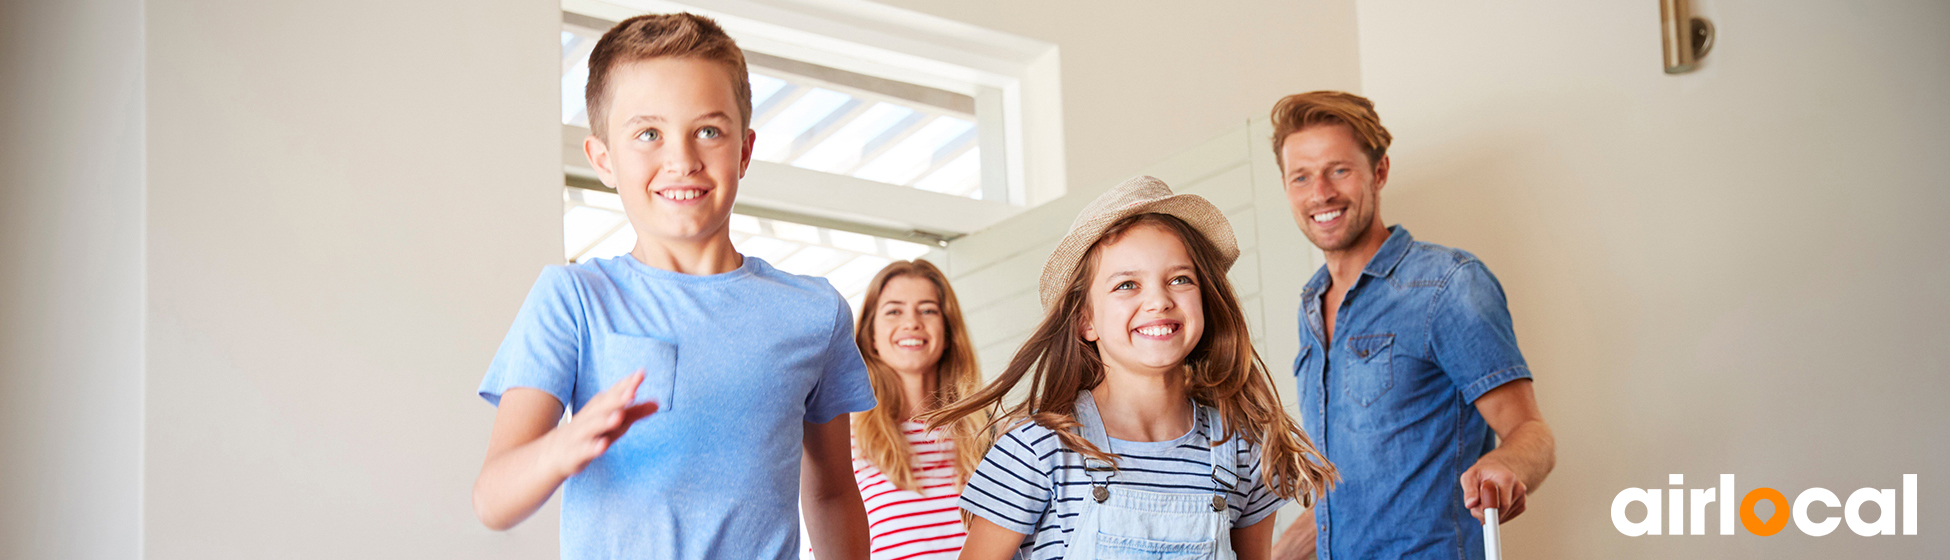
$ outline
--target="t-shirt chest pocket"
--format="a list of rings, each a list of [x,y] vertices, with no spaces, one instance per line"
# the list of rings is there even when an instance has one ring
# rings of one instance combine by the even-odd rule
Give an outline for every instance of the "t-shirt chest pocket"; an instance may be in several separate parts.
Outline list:
[[[1391,365],[1394,334],[1372,334],[1349,338],[1344,353],[1344,363],[1336,369],[1341,373],[1341,383],[1347,396],[1362,407],[1371,406],[1396,384]]]
[[[611,332],[602,337],[602,347],[595,351],[595,387],[577,387],[578,392],[586,391],[589,396],[609,388],[640,369],[646,375],[637,389],[635,403],[657,402],[660,413],[674,409],[674,392],[678,361],[678,350],[675,344],[651,337],[616,333]]]

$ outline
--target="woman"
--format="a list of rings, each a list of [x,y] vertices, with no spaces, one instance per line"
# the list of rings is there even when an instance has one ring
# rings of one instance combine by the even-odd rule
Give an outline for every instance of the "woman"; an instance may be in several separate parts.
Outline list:
[[[956,499],[989,446],[985,417],[972,416],[938,430],[929,430],[911,418],[973,394],[980,386],[980,373],[954,292],[940,270],[926,260],[896,261],[879,272],[868,289],[857,325],[856,341],[867,364],[878,407],[852,416],[856,478],[869,516],[873,560],[955,559],[966,534]]]

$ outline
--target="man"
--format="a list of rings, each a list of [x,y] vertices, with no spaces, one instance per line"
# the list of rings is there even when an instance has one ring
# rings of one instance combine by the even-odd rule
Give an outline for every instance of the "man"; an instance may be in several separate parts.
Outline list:
[[[1483,264],[1468,252],[1414,240],[1405,227],[1385,227],[1378,208],[1391,165],[1385,152],[1391,140],[1368,99],[1341,92],[1312,92],[1284,97],[1273,110],[1274,148],[1293,215],[1302,232],[1325,253],[1326,262],[1304,288],[1300,312],[1301,344],[1295,366],[1303,425],[1342,476],[1341,483],[1282,535],[1275,557],[1298,559],[1317,552],[1320,559],[1423,558],[1483,558],[1480,523],[1485,509],[1496,508],[1505,522],[1524,513],[1527,493],[1539,486],[1554,465],[1554,439],[1536,404],[1530,372],[1517,346],[1501,285]]]

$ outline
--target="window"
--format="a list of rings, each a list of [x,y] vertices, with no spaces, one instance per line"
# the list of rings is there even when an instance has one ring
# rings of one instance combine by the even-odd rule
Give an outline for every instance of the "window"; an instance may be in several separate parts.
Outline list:
[[[746,52],[753,92],[754,161],[740,185],[739,211],[745,214],[911,241],[949,240],[987,227],[1062,194],[1060,93],[1054,46],[865,1],[810,3],[769,0],[734,2],[698,0],[700,7],[662,0],[564,0],[561,81],[565,183],[605,191],[583,159],[580,144],[589,131],[581,93],[588,78],[587,57],[599,37],[616,21],[649,12],[689,11],[715,18]]]
[[[758,133],[754,159],[971,199],[1008,201],[1006,179],[994,161],[985,179],[980,138],[984,134],[999,137],[1001,130],[985,130],[979,125],[973,96],[753,52],[748,55],[753,109],[752,126]],[[589,127],[583,92],[589,76],[588,57],[607,22],[572,18],[561,35],[564,63],[561,86],[563,124],[579,127]]]
[[[955,238],[987,227],[1063,193],[1060,98],[1055,46],[868,2],[799,3],[764,0],[725,2],[698,0],[708,8],[657,0],[563,0],[561,103],[563,129],[565,258],[573,262],[625,254],[636,241],[615,193],[596,179],[580,148],[589,131],[582,93],[589,76],[588,57],[602,33],[616,22],[642,13],[688,11],[715,18],[746,52],[753,92],[754,159],[741,185],[730,228],[737,249],[791,273],[826,277],[857,308],[870,278],[890,261],[930,256],[943,265],[940,249]]]

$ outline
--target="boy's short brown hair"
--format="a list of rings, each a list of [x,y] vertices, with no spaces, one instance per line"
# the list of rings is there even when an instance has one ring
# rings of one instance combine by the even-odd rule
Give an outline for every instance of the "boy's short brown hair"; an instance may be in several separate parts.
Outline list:
[[[1371,100],[1360,96],[1340,91],[1316,91],[1283,97],[1273,108],[1271,117],[1274,128],[1273,150],[1280,165],[1284,166],[1282,148],[1285,139],[1292,134],[1314,126],[1342,124],[1349,127],[1355,139],[1360,142],[1373,167],[1379,164],[1392,140],[1392,136],[1381,124]]]
[[[638,15],[618,23],[603,35],[591,53],[588,64],[590,71],[585,91],[585,103],[592,131],[598,138],[606,140],[606,115],[609,94],[608,79],[612,70],[625,64],[651,59],[669,57],[686,57],[722,63],[733,73],[734,92],[740,112],[740,127],[749,128],[752,111],[751,88],[745,57],[733,39],[711,18],[688,13]]]

